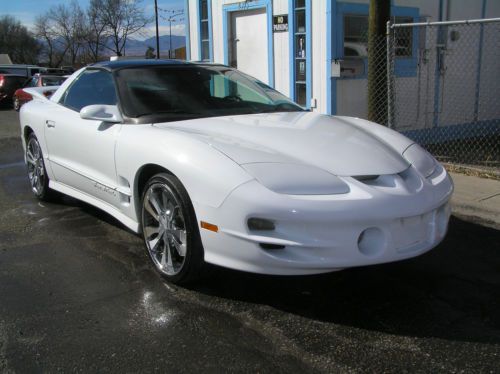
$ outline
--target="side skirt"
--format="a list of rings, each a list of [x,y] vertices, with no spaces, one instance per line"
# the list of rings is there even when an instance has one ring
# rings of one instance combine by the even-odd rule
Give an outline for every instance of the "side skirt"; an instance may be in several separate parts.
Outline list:
[[[92,205],[100,209],[109,214],[115,218],[135,233],[139,233],[139,224],[135,221],[118,210],[114,207],[109,204],[90,195],[80,191],[61,183],[50,180],[49,184],[49,188],[57,191],[82,201]]]

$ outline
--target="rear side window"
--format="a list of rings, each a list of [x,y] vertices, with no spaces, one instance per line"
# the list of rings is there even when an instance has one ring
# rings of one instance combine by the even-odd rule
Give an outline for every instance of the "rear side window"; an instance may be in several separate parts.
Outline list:
[[[65,106],[76,111],[80,111],[85,106],[97,104],[112,105],[116,105],[117,103],[114,81],[110,73],[105,71],[88,69],[81,74],[70,86],[66,91],[61,98],[60,103]]]

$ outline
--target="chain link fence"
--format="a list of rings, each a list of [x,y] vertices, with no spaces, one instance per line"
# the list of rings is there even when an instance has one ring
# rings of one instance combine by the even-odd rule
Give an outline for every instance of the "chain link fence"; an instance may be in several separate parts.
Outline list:
[[[387,116],[386,123],[392,128],[403,133],[425,147],[441,161],[455,163],[487,166],[496,168],[500,167],[500,19],[453,22],[393,24],[389,28],[385,47],[380,40],[380,50],[387,53],[387,72],[386,87],[381,87],[379,94],[388,98],[378,101],[388,107],[379,107],[379,112]]]

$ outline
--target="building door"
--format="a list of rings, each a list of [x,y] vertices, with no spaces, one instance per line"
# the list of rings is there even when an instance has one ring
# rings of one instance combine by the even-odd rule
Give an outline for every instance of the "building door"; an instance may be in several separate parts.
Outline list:
[[[269,84],[268,47],[268,34],[266,8],[260,8],[261,9],[230,12],[230,37],[228,45],[229,50],[228,53],[230,66],[234,67],[264,82]]]

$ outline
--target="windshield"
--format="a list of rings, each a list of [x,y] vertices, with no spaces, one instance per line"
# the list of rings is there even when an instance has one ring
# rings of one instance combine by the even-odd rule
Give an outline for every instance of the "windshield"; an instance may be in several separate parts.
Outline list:
[[[181,118],[197,118],[228,115],[291,111],[302,111],[303,109],[285,96],[263,83],[242,73],[230,68],[219,66],[198,66],[164,67],[130,68],[122,69],[117,72],[118,89],[122,108],[126,115],[133,118],[148,116],[159,116],[164,120],[177,120]]]

